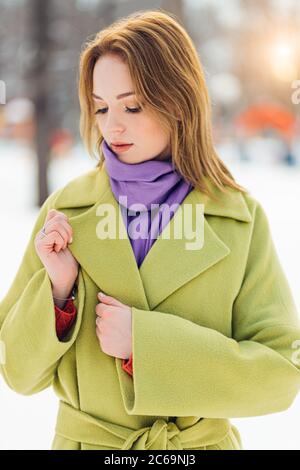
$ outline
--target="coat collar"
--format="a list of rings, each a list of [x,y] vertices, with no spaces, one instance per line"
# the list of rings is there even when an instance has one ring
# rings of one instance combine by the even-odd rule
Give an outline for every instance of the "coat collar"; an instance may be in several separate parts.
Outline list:
[[[198,190],[194,189],[187,195],[182,204],[182,218],[185,213],[185,204],[190,205],[194,208],[196,204],[204,204],[204,243],[202,248],[197,250],[186,250],[186,243],[190,242],[184,235],[179,239],[173,238],[165,239],[160,235],[151,248],[140,267],[138,268],[120,211],[119,206],[111,190],[109,177],[106,171],[104,162],[101,168],[96,168],[73,180],[65,186],[56,200],[55,208],[62,211],[71,208],[79,208],[79,213],[68,218],[73,230],[73,243],[68,247],[81,266],[93,280],[101,290],[128,305],[132,305],[139,309],[151,310],[158,306],[161,302],[181,286],[226,257],[230,253],[230,249],[210,226],[209,221],[205,215],[209,215],[232,218],[242,222],[250,222],[252,218],[243,196],[240,192],[233,190],[226,194],[221,193],[220,202],[213,201]],[[96,234],[96,227],[100,219],[96,209],[104,204],[108,204],[114,207],[118,226],[122,231],[122,237],[99,239]],[[173,227],[180,212],[178,209],[164,230],[170,227],[170,233],[173,233]],[[219,191],[206,180],[215,194],[220,195]]]
[[[105,160],[101,169],[96,168],[74,179],[67,184],[56,200],[57,208],[75,208],[91,206],[97,203],[110,187],[109,177],[106,171]],[[192,191],[199,203],[204,203],[204,213],[208,215],[213,215],[232,218],[245,222],[251,222],[252,218],[246,203],[241,193],[232,189],[229,190],[225,196],[218,188],[212,184],[209,178],[204,177],[206,183],[213,192],[220,199],[217,203],[207,196],[196,190]]]

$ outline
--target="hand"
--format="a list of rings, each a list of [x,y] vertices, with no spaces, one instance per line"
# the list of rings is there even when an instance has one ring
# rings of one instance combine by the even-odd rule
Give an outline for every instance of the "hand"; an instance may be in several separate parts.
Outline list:
[[[65,214],[52,208],[48,213],[44,225],[44,231],[40,231],[36,234],[35,241],[35,248],[38,255],[45,267],[51,281],[54,290],[61,293],[58,297],[68,293],[72,287],[78,274],[78,263],[66,245],[71,242],[73,233],[72,228],[68,221],[68,218]]]
[[[102,351],[111,356],[123,359],[128,359],[132,352],[132,335],[131,331],[132,321],[132,315],[131,308],[128,306],[123,304],[113,297],[107,296],[101,297],[99,293],[98,296],[100,302],[96,305],[95,309],[97,317],[96,322],[96,332]]]

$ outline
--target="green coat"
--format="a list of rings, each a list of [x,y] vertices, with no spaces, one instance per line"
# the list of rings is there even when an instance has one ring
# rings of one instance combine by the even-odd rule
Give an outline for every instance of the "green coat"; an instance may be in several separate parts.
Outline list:
[[[100,239],[95,233],[102,204],[112,204],[124,234],[126,229],[111,189],[104,163],[101,170],[95,168],[52,193],[41,208],[19,269],[7,294],[0,304],[0,339],[3,343],[1,371],[8,386],[20,394],[31,395],[52,385],[60,401],[52,449],[243,449],[238,430],[228,418],[257,416],[283,411],[292,404],[300,388],[300,362],[296,347],[300,338],[300,324],[294,301],[274,247],[267,218],[259,202],[249,195],[233,190],[218,203],[194,189],[180,206],[185,214],[185,204],[204,204],[204,246],[197,250],[186,250],[185,243],[191,240],[158,238],[138,269],[128,236]],[[33,237],[42,228],[47,212],[53,207],[66,214],[73,229],[73,242],[69,247],[79,263],[78,293],[75,303],[78,311],[77,320],[63,342],[56,337],[54,308],[50,280],[35,250]],[[101,350],[95,329],[97,293],[101,290],[132,307],[133,378],[122,369],[122,359],[109,356]],[[179,209],[169,223],[171,228],[181,213]]]

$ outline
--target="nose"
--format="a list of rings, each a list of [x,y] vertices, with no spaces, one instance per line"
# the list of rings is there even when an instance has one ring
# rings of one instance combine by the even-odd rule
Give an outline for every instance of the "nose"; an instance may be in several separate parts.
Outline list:
[[[107,119],[106,124],[106,131],[107,135],[111,135],[112,136],[116,134],[114,133],[119,133],[124,131],[125,129],[125,125],[121,122],[119,118],[110,114]]]

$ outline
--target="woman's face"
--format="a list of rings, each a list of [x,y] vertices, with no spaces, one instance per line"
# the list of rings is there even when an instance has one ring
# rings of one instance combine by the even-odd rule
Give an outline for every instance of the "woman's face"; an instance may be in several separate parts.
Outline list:
[[[134,92],[134,90],[128,67],[117,55],[107,54],[97,61],[94,68],[93,77],[93,98],[95,102],[95,109],[97,124],[102,135],[111,149],[118,157],[120,161],[131,164],[153,159],[162,160],[171,154],[170,143],[170,137],[159,121],[152,116],[142,104],[137,101],[135,94],[116,98],[120,95],[130,92]],[[111,144],[117,141],[132,144],[127,151],[120,152],[116,149],[111,147]]]

